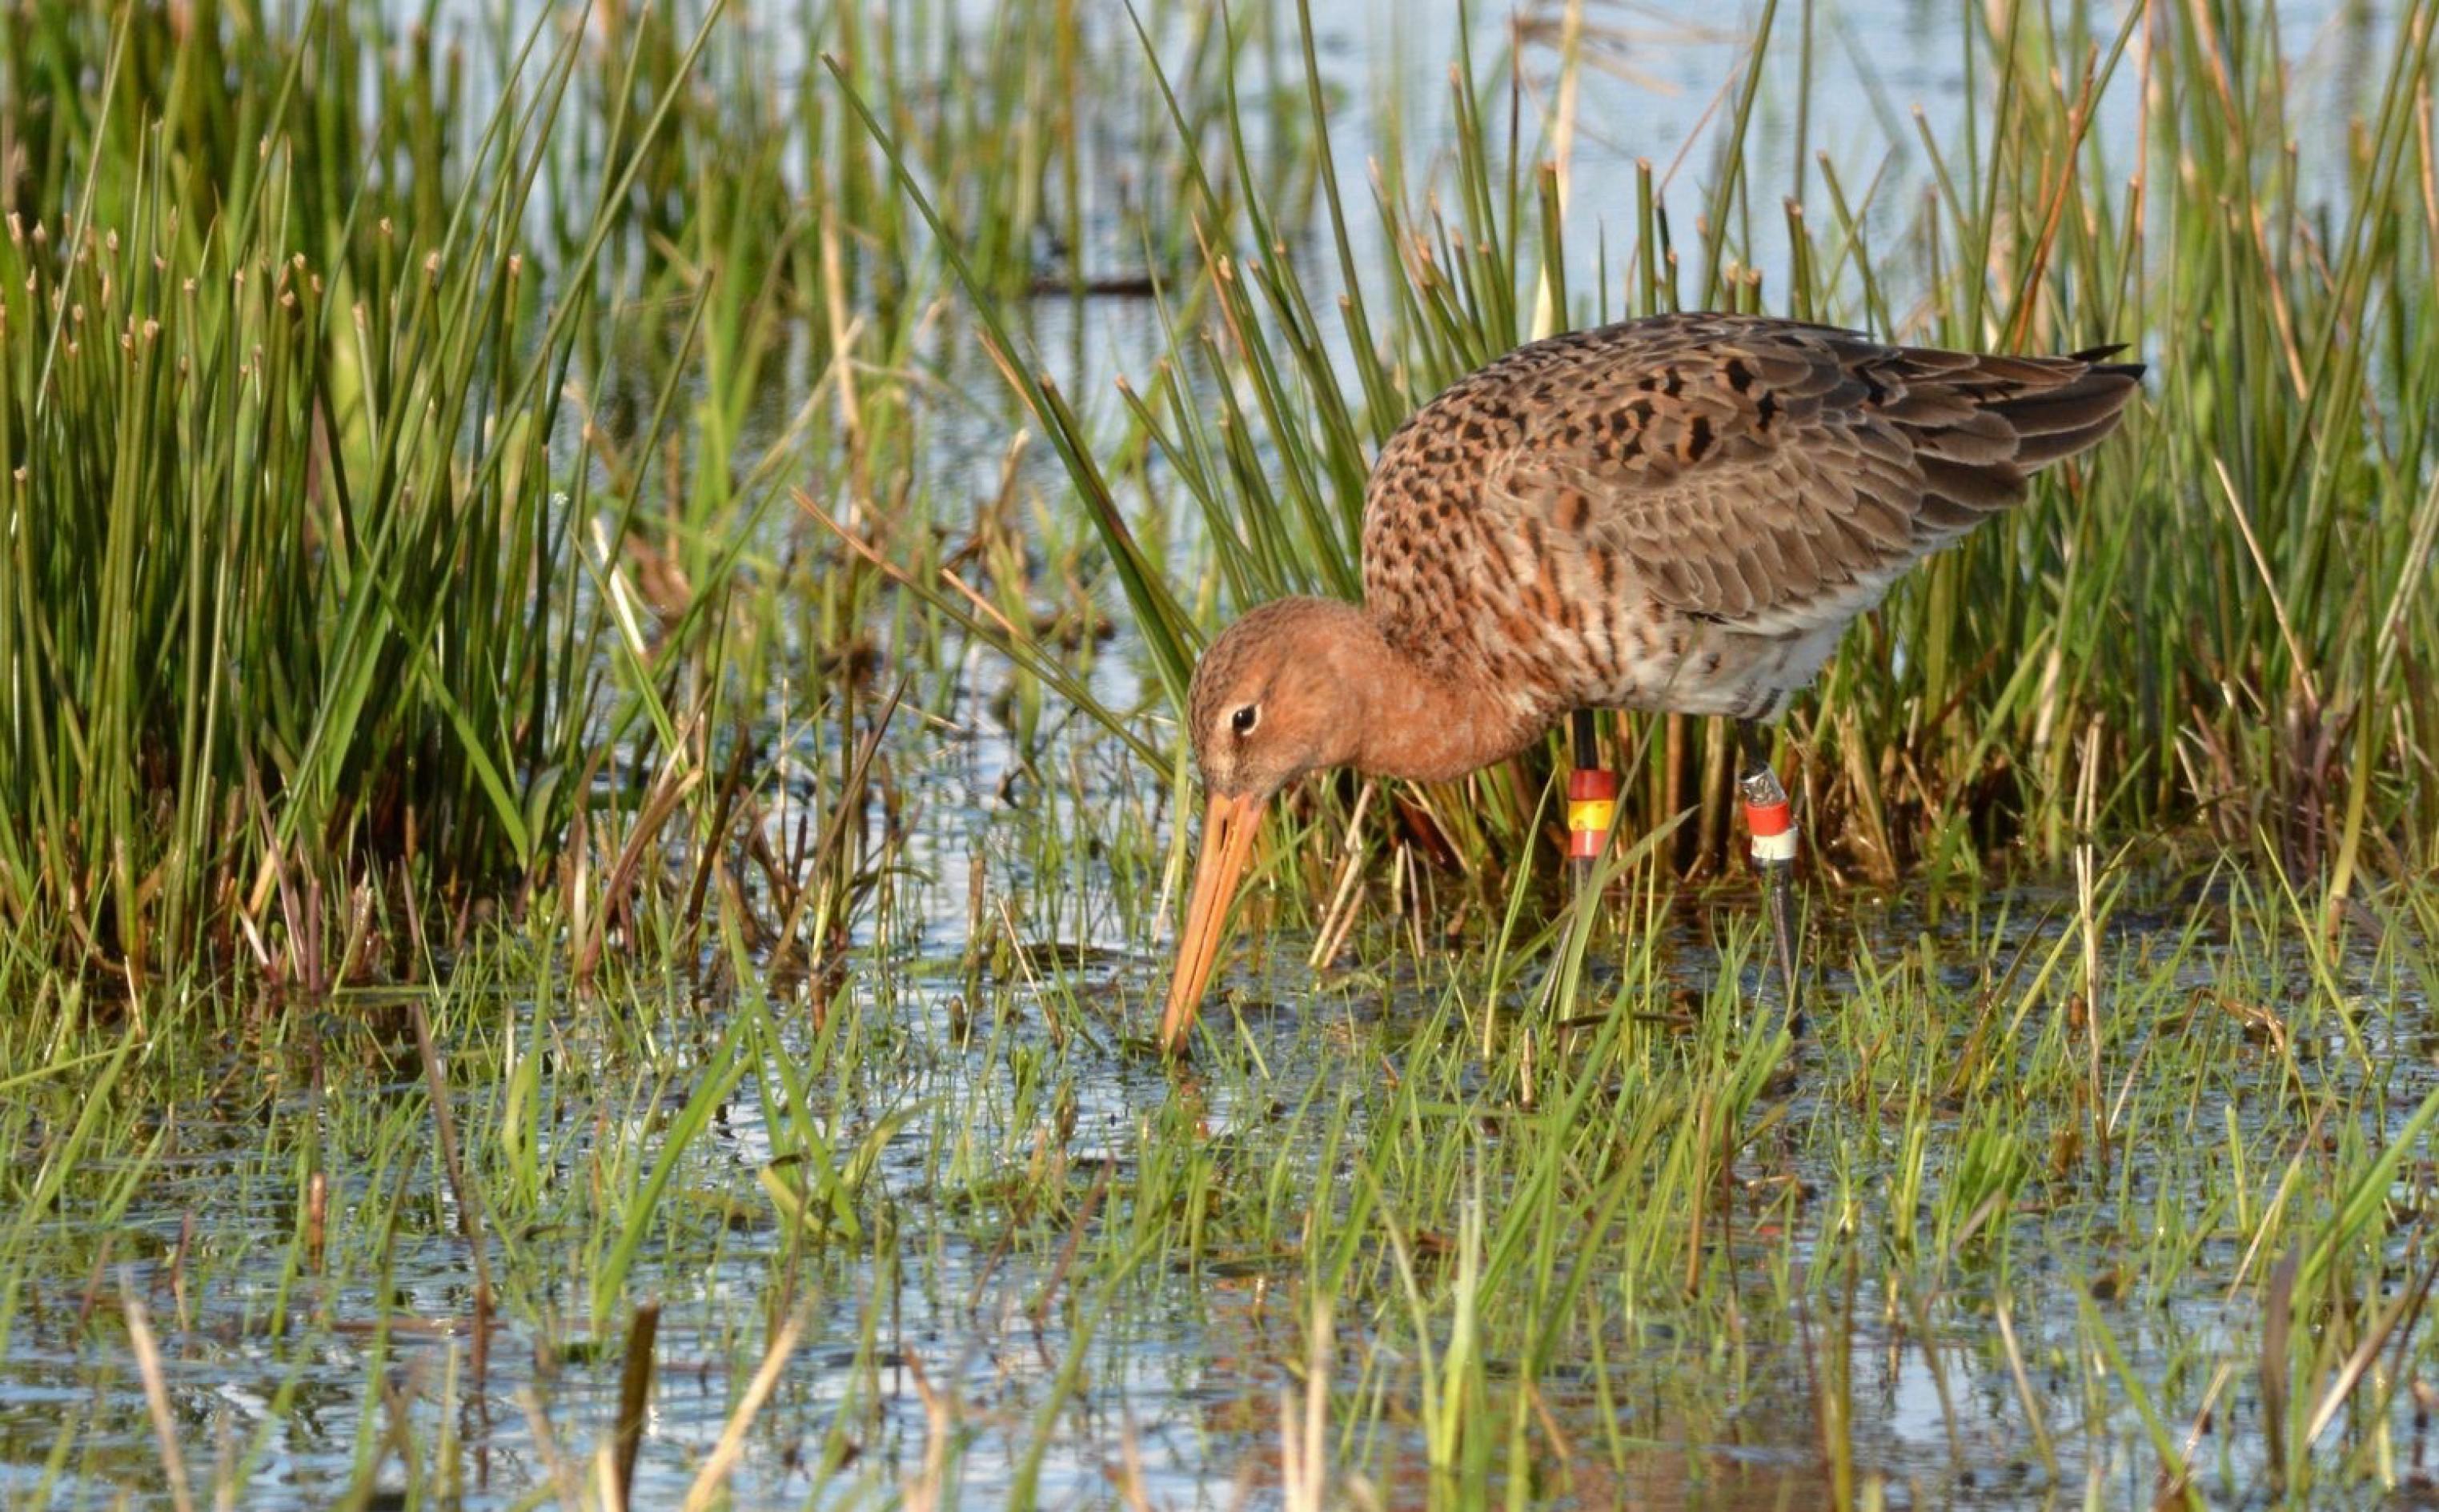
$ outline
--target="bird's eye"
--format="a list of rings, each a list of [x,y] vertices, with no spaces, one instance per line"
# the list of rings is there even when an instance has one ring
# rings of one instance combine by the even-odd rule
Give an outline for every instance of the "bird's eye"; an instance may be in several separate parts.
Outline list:
[[[1232,731],[1240,737],[1250,734],[1255,727],[1258,718],[1258,708],[1255,705],[1245,705],[1235,710],[1230,720]]]

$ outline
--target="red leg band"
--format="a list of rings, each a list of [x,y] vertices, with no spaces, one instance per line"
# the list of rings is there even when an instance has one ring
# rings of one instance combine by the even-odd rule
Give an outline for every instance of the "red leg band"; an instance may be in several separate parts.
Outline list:
[[[1593,859],[1598,857],[1613,820],[1618,785],[1616,773],[1598,769],[1576,769],[1569,774],[1568,792],[1569,857],[1576,859]]]
[[[1751,833],[1752,853],[1757,862],[1787,864],[1794,860],[1797,845],[1789,802],[1781,798],[1775,801],[1761,804],[1746,803],[1746,814]]]
[[[1746,814],[1752,834],[1757,838],[1772,837],[1788,832],[1792,827],[1790,803],[1783,800],[1766,805],[1747,804]]]

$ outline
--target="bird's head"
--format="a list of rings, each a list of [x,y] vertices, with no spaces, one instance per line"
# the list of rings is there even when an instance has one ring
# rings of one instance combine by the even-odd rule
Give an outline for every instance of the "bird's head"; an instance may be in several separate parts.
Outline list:
[[[1201,852],[1160,1039],[1167,1054],[1182,1052],[1212,970],[1228,906],[1242,876],[1267,800],[1309,772],[1351,763],[1362,747],[1364,688],[1380,667],[1365,666],[1364,646],[1378,636],[1359,608],[1333,599],[1288,598],[1263,605],[1241,617],[1210,645],[1195,670],[1188,698],[1190,734],[1208,799]]]
[[[1351,763],[1359,747],[1357,720],[1363,667],[1348,654],[1369,629],[1359,609],[1337,600],[1288,597],[1261,605],[1234,623],[1211,644],[1195,669],[1189,690],[1188,716],[1196,758],[1207,792],[1262,803],[1309,771]]]

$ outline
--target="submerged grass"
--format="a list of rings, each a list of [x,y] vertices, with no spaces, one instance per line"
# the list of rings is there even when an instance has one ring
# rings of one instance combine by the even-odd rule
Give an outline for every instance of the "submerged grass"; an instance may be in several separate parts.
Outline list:
[[[0,1136],[44,1158],[9,1167],[0,1316],[14,1381],[68,1349],[100,1371],[65,1425],[0,1413],[13,1495],[161,1484],[127,1297],[151,1319],[190,1475],[256,1497],[307,1467],[365,1495],[490,1499],[462,1433],[592,1503],[590,1455],[612,1440],[627,1319],[651,1305],[663,1378],[636,1471],[641,1500],[676,1500],[775,1340],[792,1342],[739,1466],[739,1502],[1109,1500],[1096,1467],[1133,1463],[1151,1503],[1237,1478],[1285,1501],[1288,1442],[1309,1443],[1329,1504],[1658,1503],[1777,1496],[1819,1505],[1823,1468],[1843,1464],[1852,1501],[2238,1500],[2274,1475],[2294,1505],[2415,1477],[2430,1346],[2417,1322],[2429,1273],[2427,1133],[2439,1095],[2414,1014],[2434,965],[2407,931],[2331,955],[2315,916],[2279,890],[2222,873],[2210,910],[2153,881],[2116,877],[2093,902],[1986,894],[1935,924],[1902,907],[1864,916],[1837,1016],[1800,1046],[1745,1012],[1758,922],[1739,916],[1710,940],[1667,915],[1633,957],[1596,962],[1564,1046],[1486,1023],[1498,991],[1481,952],[1423,952],[1370,927],[1363,958],[1411,984],[1393,996],[1365,973],[1317,986],[1281,952],[1273,1008],[1242,997],[1236,1041],[1166,1097],[1161,1072],[1110,1047],[1115,966],[1036,978],[1015,962],[966,998],[964,1038],[942,1034],[953,955],[876,952],[853,1002],[822,1023],[763,996],[621,1015],[549,990],[548,956],[492,952],[430,1001],[464,1157],[463,1186],[444,1177],[408,1012],[395,994],[345,990],[319,1015],[197,1005],[151,1042],[225,1041],[223,1060],[150,1053],[138,1033],[67,1008],[11,1022],[9,1061],[62,1068],[11,1086]],[[458,1193],[471,1194],[499,1293],[490,1330],[475,1303]],[[2082,977],[2087,929],[2110,940],[2100,977]],[[225,1391],[270,1404],[257,1417],[210,1406]],[[302,1409],[337,1395],[354,1426]]]
[[[0,9],[0,1501],[375,1504],[1878,1504],[2365,1500],[2427,1492],[2432,991],[2433,413],[2431,6],[2377,16],[2346,132],[2292,119],[2282,31],[2250,7],[1985,7],[1957,21],[1964,132],[1899,120],[1867,177],[1807,139],[1845,102],[1813,68],[1814,8],[1765,5],[1690,166],[1635,170],[1630,204],[1594,205],[1586,100],[1613,46],[1596,11],[1555,6],[1456,33],[1443,134],[1406,100],[1365,112],[1302,9],[1020,4],[564,12],[462,38],[365,6]],[[1755,919],[1675,884],[1729,869],[1726,745],[1699,722],[1632,721],[1613,737],[1632,780],[1599,929],[1575,930],[1535,881],[1556,751],[1440,791],[1315,784],[1273,835],[1228,994],[1186,1075],[1137,1055],[1189,808],[1174,707],[1196,644],[1231,609],[1291,588],[1351,594],[1366,459],[1439,382],[1543,329],[1683,304],[1775,309],[1958,346],[2134,345],[2157,375],[2127,436],[1899,589],[1791,724],[1821,875],[1892,884],[1813,917],[1828,1007],[1793,1041],[1767,1010]]]

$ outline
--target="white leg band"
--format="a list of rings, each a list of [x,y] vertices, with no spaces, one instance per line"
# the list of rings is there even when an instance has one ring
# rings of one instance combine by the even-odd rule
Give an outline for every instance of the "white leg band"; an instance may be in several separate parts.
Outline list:
[[[1754,835],[1752,839],[1752,855],[1757,861],[1767,863],[1792,863],[1797,853],[1797,832],[1792,827],[1775,835]]]

